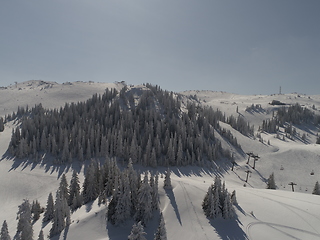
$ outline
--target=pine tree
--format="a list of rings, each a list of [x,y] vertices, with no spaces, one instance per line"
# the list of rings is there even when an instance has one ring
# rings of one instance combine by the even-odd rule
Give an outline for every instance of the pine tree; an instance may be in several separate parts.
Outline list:
[[[160,218],[159,225],[155,234],[154,240],[167,240],[167,236],[165,224],[162,212],[160,215]]]
[[[276,189],[276,186],[274,177],[274,173],[272,173],[269,177],[267,183],[267,189]]]
[[[152,209],[152,199],[151,192],[152,190],[148,182],[149,181],[144,181],[141,185],[138,192],[138,200],[136,212],[134,217],[137,222],[140,222],[145,226],[152,217],[153,216]]]
[[[130,191],[131,197],[130,195],[131,203],[131,215],[132,217],[135,213],[138,200],[138,189],[139,189],[137,172],[133,169],[132,161],[130,157],[129,161],[128,166],[126,170],[126,174],[127,174],[130,187]]]
[[[212,209],[211,216],[214,218],[218,218],[222,217],[222,209],[223,203],[220,201],[221,189],[217,188],[212,188],[212,196],[211,201]]]
[[[19,209],[17,215],[18,220],[17,233],[21,238],[21,240],[32,240],[33,238],[33,230],[31,220],[32,219],[31,214],[31,207],[29,201],[25,199],[23,203],[19,206]]]
[[[65,174],[63,174],[60,181],[59,188],[60,196],[65,198],[68,199],[69,199],[69,193],[67,180]]]
[[[85,179],[83,185],[82,197],[85,204],[96,199],[98,196],[98,186],[97,177],[95,174],[95,167],[93,163],[92,162],[89,166],[85,175]]]
[[[61,196],[59,191],[57,191],[56,195],[56,199],[54,207],[54,212],[52,222],[52,227],[50,230],[50,238],[62,232],[62,231],[65,227],[65,213],[63,203],[63,197]]]
[[[41,214],[43,210],[42,209],[39,202],[38,201],[38,200],[34,201],[33,201],[31,209],[31,211],[33,215],[33,222],[35,222],[40,218],[40,214]]]
[[[125,221],[130,217],[131,213],[131,203],[130,188],[129,183],[127,177],[123,173],[122,177],[122,181],[120,181],[120,183],[118,195],[117,200],[118,198],[117,204],[115,208],[115,212],[113,217],[114,221],[114,224],[117,225],[124,222]]]
[[[73,171],[72,177],[70,183],[69,190],[69,194],[68,205],[70,206],[71,210],[75,210],[80,207],[82,203],[80,191],[80,183],[77,172],[75,171]]]
[[[8,227],[6,220],[3,222],[3,224],[1,230],[0,236],[0,240],[11,240],[11,238],[9,234]]]
[[[226,219],[230,219],[235,217],[235,211],[232,203],[231,196],[225,187],[225,183],[224,182],[222,186],[220,178],[216,177],[215,180],[214,184],[211,184],[203,200],[202,204],[202,208],[204,212],[207,217],[213,219],[222,217]],[[234,192],[234,197],[235,195],[235,190]]]
[[[238,203],[237,202],[236,195],[236,191],[234,190],[231,195],[231,202],[233,205],[237,205]]]
[[[149,182],[151,183],[149,183],[152,190],[151,194],[152,196],[152,209],[154,210],[158,210],[159,208],[159,201],[158,184],[158,174],[157,172],[155,176],[151,175],[150,177],[150,181]]]
[[[141,222],[137,222],[139,223],[135,223],[132,228],[130,235],[128,236],[128,240],[146,240],[146,238],[144,236],[147,234],[144,231],[143,224],[142,226]]]
[[[166,172],[165,178],[164,181],[164,189],[172,189],[171,180],[169,167]]]
[[[235,212],[233,206],[231,202],[230,194],[228,192],[226,196],[225,195],[223,210],[223,218],[226,219],[230,219],[234,218],[235,214]]]
[[[211,199],[213,185],[211,185],[208,189],[208,191],[207,191],[202,203],[202,208],[206,216],[209,217],[211,216],[211,212],[210,212],[212,200]]]
[[[0,117],[0,132],[3,132],[4,130],[4,124],[3,119],[4,118]]]
[[[318,180],[315,184],[312,194],[319,195],[320,195],[320,186]]]
[[[54,215],[54,203],[52,194],[51,192],[48,196],[46,208],[43,219],[43,222],[46,222],[52,220]]]

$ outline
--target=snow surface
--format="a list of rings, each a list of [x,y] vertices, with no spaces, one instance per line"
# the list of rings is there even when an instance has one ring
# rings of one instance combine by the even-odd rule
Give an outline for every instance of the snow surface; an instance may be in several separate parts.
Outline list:
[[[168,239],[178,240],[184,239],[320,239],[320,197],[310,194],[316,181],[320,181],[320,146],[314,144],[318,129],[302,127],[298,130],[301,134],[307,133],[308,143],[297,140],[281,140],[270,134],[262,134],[263,144],[256,139],[245,137],[226,124],[220,123],[235,135],[243,148],[243,152],[233,148],[237,163],[233,172],[229,165],[217,163],[217,165],[204,168],[192,167],[171,168],[172,190],[166,190],[162,188],[164,178],[159,178],[159,190],[161,207],[166,225]],[[0,208],[0,223],[7,219],[10,234],[13,238],[16,230],[16,215],[18,205],[26,198],[32,201],[38,199],[42,206],[46,205],[48,194],[57,190],[62,172],[66,174],[69,182],[73,170],[68,167],[34,165],[23,162],[13,162],[5,153],[10,140],[13,123],[9,123],[0,135]],[[47,108],[63,106],[65,102],[75,102],[85,100],[95,93],[102,93],[106,87],[121,88],[121,84],[89,83],[81,82],[62,84],[34,81],[30,81],[0,89],[0,116],[16,111],[19,105],[33,105],[40,102]],[[198,91],[183,92],[187,96],[197,94],[201,104],[207,104],[226,112],[227,116],[232,114],[236,116],[236,105],[241,114],[257,127],[265,119],[270,118],[272,109],[276,107],[268,104],[274,99],[290,104],[299,103],[310,108],[315,105],[316,109],[320,109],[320,96],[309,96],[293,94],[266,96],[244,96],[220,92]],[[98,206],[96,201],[76,211],[71,217],[72,225],[58,236],[52,239],[68,239],[72,240],[85,239],[127,239],[134,221],[129,221],[124,225],[116,227],[106,223],[105,216],[106,210],[105,206]],[[238,204],[236,208],[237,220],[210,220],[205,217],[201,208],[203,198],[215,175],[221,176],[229,191],[236,190]],[[152,239],[158,223],[158,215],[146,227],[147,239]],[[46,237],[51,227],[50,223],[45,226],[39,221],[34,224],[34,238],[36,239],[42,227]],[[278,190],[267,190],[265,180],[273,171]],[[261,157],[256,164],[256,170],[252,169],[252,160],[246,165],[248,151],[252,151]],[[252,104],[261,104],[263,112],[245,112],[246,107]],[[292,181],[298,184],[293,193],[288,183]],[[245,182],[246,170],[252,170],[247,184]],[[83,169],[78,168],[80,181],[83,182]],[[158,168],[163,174],[166,168]],[[223,147],[230,147],[227,143],[223,143]],[[313,169],[315,174],[309,175]],[[271,144],[267,144],[268,139]]]

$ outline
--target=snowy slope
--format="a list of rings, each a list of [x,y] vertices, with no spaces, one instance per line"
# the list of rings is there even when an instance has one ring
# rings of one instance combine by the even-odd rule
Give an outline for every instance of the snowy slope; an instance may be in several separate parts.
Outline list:
[[[54,82],[49,82],[37,80],[32,80],[20,83],[0,88],[0,116],[14,112],[12,111],[17,111],[18,106],[27,106],[32,107],[36,104],[41,103],[44,108],[57,108],[64,105],[67,102],[73,102],[84,101],[90,98],[94,93],[103,94],[106,88],[115,88],[119,90],[124,86],[123,83],[106,83],[84,82],[76,82],[70,83],[70,82],[61,84]]]
[[[314,144],[318,129],[303,128],[297,129],[301,133],[308,133],[309,143],[289,140],[284,141],[276,138],[271,134],[261,134],[265,142],[261,143],[257,139],[245,137],[226,124],[221,123],[225,129],[230,129],[237,138],[245,153],[235,152],[237,164],[233,173],[229,168],[224,169],[220,167],[206,168],[190,167],[172,168],[172,190],[166,190],[162,188],[163,178],[159,179],[159,190],[161,206],[167,229],[168,239],[320,239],[320,197],[310,194],[316,181],[320,181],[320,146]],[[71,176],[71,169],[63,167],[59,168],[35,165],[15,164],[5,154],[10,139],[11,131],[14,126],[9,123],[0,135],[0,156],[3,156],[0,162],[0,224],[6,219],[8,223],[11,236],[15,235],[17,207],[25,197],[31,201],[37,199],[45,206],[49,192],[55,193],[59,183],[59,176],[65,172],[69,181]],[[0,89],[0,116],[16,111],[19,105],[27,105],[32,106],[40,101],[44,107],[50,108],[63,106],[65,102],[74,102],[86,100],[94,93],[102,93],[106,87],[115,87],[120,90],[123,84],[89,83],[79,82],[62,84],[34,81],[30,81]],[[226,93],[202,91],[190,91],[182,94],[191,95],[197,94],[201,104],[207,104],[223,111],[228,115],[236,115],[236,106],[243,116],[257,127],[265,119],[270,118],[275,107],[269,104],[273,99],[290,104],[299,103],[310,108],[315,105],[316,109],[320,109],[320,96],[309,96],[293,94],[266,96],[244,96]],[[68,229],[54,239],[126,239],[130,232],[133,221],[118,227],[106,226],[105,213],[105,206],[98,206],[95,201],[91,206],[84,206],[71,216],[72,223]],[[207,220],[201,208],[201,203],[206,192],[216,174],[220,175],[224,180],[229,191],[236,190],[239,205],[236,210],[238,218],[234,220]],[[245,152],[252,151],[261,157],[257,163],[256,170],[252,169],[252,158],[248,166]],[[273,171],[278,190],[265,190],[265,181]],[[148,239],[152,239],[158,220],[156,216],[146,229]],[[44,231],[46,236],[51,228],[50,224],[43,226],[38,222],[34,226],[34,236],[37,237],[42,226]],[[263,111],[259,112],[245,112],[246,107],[252,104],[261,104]],[[297,183],[296,192],[291,192],[291,187],[287,184],[292,181]],[[244,188],[246,172],[249,168],[252,172]],[[81,168],[80,173],[80,182],[84,180]],[[164,172],[165,168],[159,168],[159,172]],[[309,175],[313,169],[315,174]],[[136,92],[141,87],[136,86]],[[270,145],[265,143],[270,140]]]

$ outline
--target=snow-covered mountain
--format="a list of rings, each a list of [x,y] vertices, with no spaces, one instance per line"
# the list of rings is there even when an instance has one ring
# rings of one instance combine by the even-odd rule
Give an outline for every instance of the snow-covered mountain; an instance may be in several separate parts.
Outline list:
[[[231,164],[224,159],[217,161],[215,166],[200,167],[196,166],[172,167],[171,179],[173,187],[172,191],[163,190],[163,178],[159,179],[160,204],[166,226],[168,239],[320,239],[319,227],[320,221],[320,196],[310,194],[316,182],[320,180],[320,145],[316,144],[319,128],[311,124],[294,125],[298,137],[286,137],[285,129],[279,129],[280,136],[274,133],[257,132],[263,121],[271,119],[275,111],[283,106],[270,104],[275,100],[288,106],[298,103],[316,114],[320,114],[320,95],[309,96],[301,94],[262,95],[246,96],[221,92],[201,91],[189,91],[181,93],[182,109],[187,109],[188,101],[192,101],[203,106],[210,106],[223,112],[227,116],[240,116],[255,127],[255,136],[245,136],[226,123],[220,122],[221,127],[231,132],[241,146],[243,151],[239,151],[222,136],[215,134],[222,141],[222,147],[233,152],[236,164],[232,172],[230,168]],[[63,166],[34,164],[24,161],[13,161],[10,156],[5,154],[10,142],[12,130],[16,125],[13,121],[6,123],[4,132],[0,132],[0,154],[2,158],[0,164],[0,206],[1,212],[0,223],[7,220],[10,235],[15,236],[17,222],[16,214],[23,199],[37,200],[45,207],[48,194],[57,190],[62,172],[70,182],[72,171],[69,165]],[[78,82],[61,84],[41,81],[29,81],[0,88],[0,116],[4,116],[18,110],[18,106],[33,106],[39,103],[45,108],[58,108],[64,106],[66,102],[84,101],[96,93],[101,94],[108,88],[115,88],[120,91],[126,83],[111,83]],[[84,206],[72,214],[70,227],[60,235],[58,239],[127,239],[134,221],[129,221],[122,225],[115,227],[105,222],[106,207],[95,202],[89,208]],[[236,190],[238,205],[236,209],[237,218],[233,220],[210,220],[205,217],[201,205],[206,192],[216,175],[220,175],[229,191]],[[158,218],[151,221],[145,229],[147,239],[153,239],[153,234],[158,224]],[[38,220],[33,227],[35,240],[42,227],[46,237],[50,229],[50,224],[43,226]],[[274,173],[277,190],[266,190],[266,180],[272,172]],[[253,159],[246,165],[248,152],[252,152],[260,157],[253,170]],[[138,97],[145,88],[141,86],[128,86]],[[82,184],[84,177],[81,166],[79,178]],[[295,183],[295,193],[291,191],[290,181]],[[165,173],[166,167],[157,167],[160,173]],[[137,166],[141,171],[154,169]],[[246,170],[251,171],[246,182]]]

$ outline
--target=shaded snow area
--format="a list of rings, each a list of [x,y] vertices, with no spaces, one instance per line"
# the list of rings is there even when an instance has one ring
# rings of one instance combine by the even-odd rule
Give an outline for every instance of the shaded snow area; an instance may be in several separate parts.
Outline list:
[[[168,239],[173,240],[246,239],[254,240],[275,239],[320,239],[320,196],[311,194],[316,181],[320,181],[320,145],[316,144],[318,128],[310,126],[296,126],[298,133],[307,135],[307,141],[278,137],[274,134],[261,133],[262,142],[255,136],[246,137],[226,124],[221,122],[220,126],[231,131],[241,146],[242,150],[234,148],[219,135],[224,148],[230,148],[234,155],[236,164],[231,172],[231,160],[221,160],[204,168],[193,166],[170,168],[171,174],[172,189],[163,189],[165,167],[159,167],[159,187],[160,207],[163,214]],[[52,166],[37,164],[28,164],[22,160],[15,161],[6,153],[15,123],[10,122],[5,125],[5,131],[0,133],[0,215],[0,225],[5,220],[7,221],[11,238],[16,234],[18,205],[22,203],[23,199],[38,200],[42,207],[46,206],[47,198],[50,192],[55,196],[62,174],[65,173],[69,183],[73,169],[78,170],[81,187],[84,179],[84,167],[74,166]],[[87,100],[93,93],[102,93],[106,87],[115,87],[121,90],[122,84],[86,83],[81,82],[61,84],[38,81],[30,81],[0,89],[0,117],[15,111],[19,105],[32,105],[39,103],[48,108],[63,106],[65,102],[74,102]],[[319,114],[320,104],[320,96],[309,96],[293,94],[266,96],[244,96],[226,93],[203,91],[190,91],[182,93],[186,96],[195,94],[199,103],[217,108],[229,115],[241,115],[255,126],[256,133],[263,120],[272,118],[272,111],[279,106],[270,105],[273,99],[289,104],[298,102]],[[129,220],[117,227],[106,221],[107,206],[103,204],[99,206],[97,200],[83,206],[71,214],[71,224],[58,236],[51,238],[57,240],[67,239],[72,240],[86,239],[95,240],[105,239],[120,240],[127,239],[135,221]],[[216,176],[221,178],[229,192],[236,191],[237,205],[235,205],[236,218],[227,220],[223,219],[207,219],[202,209],[202,202],[206,193]],[[160,216],[157,213],[145,228],[146,240],[154,239]],[[33,226],[35,240],[42,228],[46,240],[52,223],[43,224],[39,219]],[[277,190],[266,189],[266,181],[273,172]],[[253,170],[253,158],[248,159],[247,152],[252,152],[260,157]],[[246,111],[253,104],[261,104],[260,110]],[[134,166],[142,172],[155,169]],[[293,193],[289,182],[296,182]],[[136,92],[140,91],[137,85]]]

